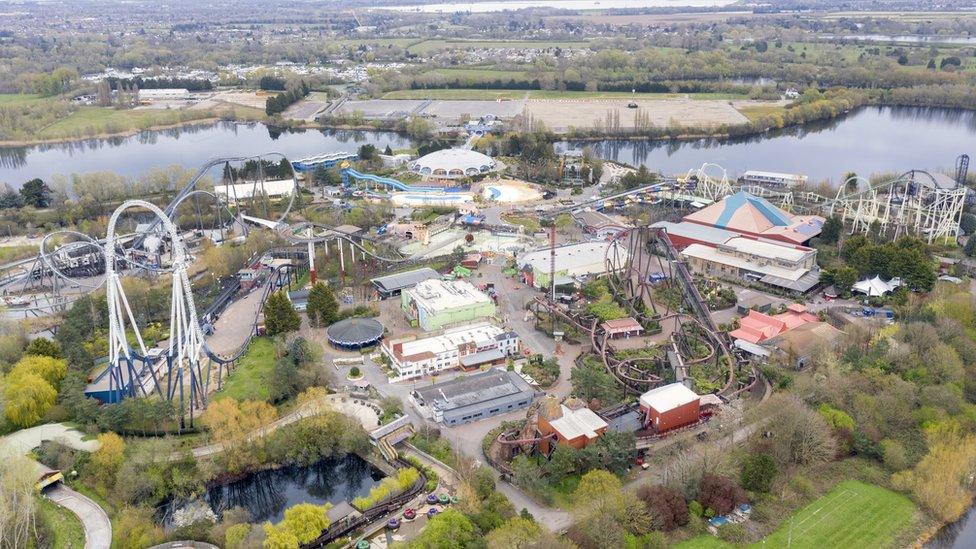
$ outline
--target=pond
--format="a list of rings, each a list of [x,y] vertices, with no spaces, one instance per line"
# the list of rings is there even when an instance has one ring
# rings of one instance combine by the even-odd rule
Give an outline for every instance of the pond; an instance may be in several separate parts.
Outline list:
[[[268,521],[275,523],[281,520],[286,509],[298,503],[311,503],[315,504],[349,502],[357,497],[365,495],[382,480],[384,474],[357,455],[351,454],[343,457],[326,459],[309,466],[290,466],[256,472],[234,482],[210,487],[202,499],[218,517],[227,509],[242,507],[250,513],[252,522],[258,523]],[[182,501],[174,501],[165,506],[162,512],[161,522],[168,527],[173,524],[173,512],[187,504]]]
[[[866,34],[864,35],[828,35],[823,38],[848,41],[865,42],[907,43],[922,44],[959,44],[963,45],[972,44],[976,44],[976,37],[968,36],[915,35],[888,35]]]
[[[717,7],[731,4],[736,0],[502,0],[504,1],[456,2],[399,6],[384,6],[376,9],[382,9],[402,11],[414,11],[430,13],[445,12],[485,13],[532,8],[542,8],[576,10],[598,10],[629,8],[686,7]]]
[[[260,123],[240,124],[231,121],[158,131],[146,131],[133,136],[21,147],[0,147],[0,182],[18,188],[27,180],[38,177],[47,181],[53,174],[63,174],[111,171],[128,176],[140,176],[152,168],[174,165],[197,168],[213,158],[224,156],[245,156],[279,152],[294,160],[308,156],[339,151],[356,152],[361,144],[372,144],[382,151],[388,145],[393,149],[411,147],[414,143],[404,135],[392,132],[336,130],[300,130],[280,132],[272,130]]]
[[[766,133],[746,138],[677,141],[609,140],[590,142],[559,142],[557,149],[590,147],[597,155],[635,165],[645,164],[652,170],[676,175],[707,162],[719,164],[735,175],[749,169],[807,174],[813,182],[825,179],[838,180],[849,170],[863,175],[881,172],[901,172],[911,169],[951,169],[958,154],[976,155],[976,114],[972,111],[924,108],[865,107],[839,119]],[[195,169],[214,157],[279,152],[294,160],[305,156],[340,151],[356,151],[361,144],[370,143],[381,149],[414,147],[412,139],[394,132],[323,130],[273,131],[261,124],[218,123],[214,125],[141,133],[136,136],[17,148],[0,148],[0,181],[16,188],[34,176],[47,180],[53,175],[111,170],[129,176],[139,176],[150,169],[176,164]]]
[[[976,507],[971,507],[964,516],[955,522],[947,525],[938,531],[934,537],[924,544],[924,549],[968,549],[976,547]]]
[[[647,167],[670,175],[686,172],[707,162],[718,164],[729,171],[730,177],[751,170],[806,174],[812,183],[824,180],[839,181],[849,170],[865,176],[875,173],[900,173],[913,169],[941,170],[952,169],[958,154],[976,154],[976,113],[966,110],[901,107],[864,107],[843,117],[743,138],[651,141],[629,140],[578,141],[557,143],[557,149],[581,149],[588,146],[599,157]]]

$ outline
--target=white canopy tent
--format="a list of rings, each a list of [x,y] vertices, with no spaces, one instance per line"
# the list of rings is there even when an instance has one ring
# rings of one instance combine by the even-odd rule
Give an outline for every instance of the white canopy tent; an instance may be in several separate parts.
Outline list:
[[[884,295],[893,291],[902,285],[900,278],[896,277],[886,282],[876,275],[874,278],[862,280],[854,284],[852,289],[857,292],[864,294],[870,297],[879,297]]]

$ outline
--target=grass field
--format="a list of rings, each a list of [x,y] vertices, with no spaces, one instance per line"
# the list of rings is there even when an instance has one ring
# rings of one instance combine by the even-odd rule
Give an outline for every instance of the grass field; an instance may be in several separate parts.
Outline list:
[[[589,46],[589,42],[585,41],[498,41],[430,39],[419,42],[408,47],[409,52],[415,54],[428,54],[439,50],[450,49],[507,48],[534,49],[541,49],[557,47],[564,48],[585,48]]]
[[[20,245],[16,246],[0,246],[0,262],[7,262],[34,256],[38,253],[38,246],[34,245]]]
[[[57,505],[43,497],[38,497],[37,501],[39,510],[45,522],[51,529],[54,535],[52,546],[61,549],[82,549],[85,545],[85,536],[83,526],[78,517],[66,509]]]
[[[533,233],[540,230],[541,226],[538,220],[529,216],[524,216],[510,214],[502,216],[503,221],[515,225],[522,225],[528,233]]]
[[[840,483],[830,492],[797,511],[775,531],[760,542],[749,546],[754,548],[769,547],[788,547],[817,549],[836,547],[867,548],[888,547],[902,530],[909,526],[916,506],[905,496],[875,485],[849,480]],[[676,546],[682,549],[726,549],[737,546],[729,544],[710,535],[701,535]]]
[[[755,121],[764,116],[783,111],[783,107],[772,105],[766,106],[759,106],[737,107],[737,110],[744,115],[751,121]]]
[[[381,98],[386,99],[429,99],[452,100],[479,100],[492,101],[496,100],[543,99],[577,100],[582,99],[592,100],[609,99],[625,100],[633,98],[648,100],[657,100],[687,98],[697,100],[720,100],[743,99],[747,96],[743,94],[714,93],[677,94],[673,93],[644,93],[632,94],[628,92],[606,92],[543,90],[495,90],[473,89],[413,89],[388,92]]]
[[[9,106],[37,103],[45,100],[41,96],[34,94],[0,94],[0,106]]]
[[[265,337],[253,339],[247,352],[241,359],[235,369],[225,382],[221,390],[215,394],[215,398],[233,398],[237,400],[255,400],[266,401],[270,399],[269,382],[275,360],[275,351],[272,339]]]
[[[488,68],[437,68],[422,73],[426,76],[440,76],[449,79],[453,78],[491,80],[499,79],[503,80],[528,78],[529,73],[525,71],[509,70],[503,70]]]

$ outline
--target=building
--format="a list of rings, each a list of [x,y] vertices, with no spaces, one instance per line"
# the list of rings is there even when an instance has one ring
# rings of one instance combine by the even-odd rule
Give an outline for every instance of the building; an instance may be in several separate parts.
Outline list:
[[[573,214],[573,217],[577,224],[587,233],[595,236],[601,239],[607,239],[616,236],[617,234],[630,228],[629,225],[621,221],[602,212],[591,210],[584,210]]]
[[[382,346],[383,353],[390,361],[392,368],[400,379],[416,378],[434,374],[444,370],[456,368],[471,369],[488,364],[503,364],[507,357],[518,353],[520,349],[520,341],[517,334],[489,323],[484,322],[459,327],[444,331],[442,334],[418,339],[411,337],[385,341]]]
[[[746,237],[734,237],[723,244],[712,246],[701,244],[692,244],[685,247],[680,253],[681,257],[687,261],[689,269],[699,274],[762,283],[799,293],[806,292],[819,283],[820,273],[816,259],[818,250],[797,245],[789,245]]]
[[[230,185],[216,185],[213,191],[229,204],[235,204],[240,200],[249,199],[255,196],[259,197],[266,196],[272,199],[279,199],[290,195],[296,190],[296,184],[294,179],[284,179],[286,180],[259,181],[242,183]]]
[[[177,100],[186,100],[190,98],[190,93],[187,89],[177,88],[159,88],[155,89],[138,89],[138,97],[139,101]]]
[[[608,429],[608,423],[578,399],[568,399],[560,404],[556,399],[550,398],[545,400],[539,411],[538,422],[538,430],[543,440],[540,444],[540,451],[547,456],[550,452],[550,435],[556,443],[578,449],[582,449],[599,438]]]
[[[516,372],[497,369],[491,369],[484,372],[458,377],[448,381],[417,389],[411,393],[412,402],[422,414],[436,421],[449,426],[476,421],[500,414],[527,407],[537,395],[529,384]]]
[[[555,272],[557,284],[574,283],[576,278],[604,275],[607,270],[607,259],[616,255],[618,264],[623,265],[627,258],[626,247],[616,242],[604,241],[595,241],[555,247]],[[540,289],[550,286],[550,248],[544,248],[527,253],[516,260],[526,283]]]
[[[684,221],[731,231],[736,233],[793,244],[804,244],[821,232],[825,218],[818,216],[796,216],[775,206],[763,198],[741,191],[686,216]]]
[[[844,332],[825,322],[812,322],[797,327],[767,340],[761,346],[769,350],[771,355],[777,355],[790,362],[792,366],[799,370],[808,364],[818,349],[835,349],[839,343]]]
[[[664,221],[660,221],[651,225],[652,228],[659,228],[664,230],[669,241],[679,251],[692,244],[700,244],[715,247],[725,243],[739,235],[734,232],[710,226],[687,222],[676,223]]]
[[[643,332],[644,328],[638,321],[631,317],[624,318],[606,321],[600,325],[601,329],[612,339],[628,338],[634,336],[638,336]]]
[[[450,325],[494,316],[496,311],[495,303],[488,295],[480,291],[469,282],[462,280],[453,280],[429,279],[401,292],[401,306],[412,326],[417,326],[426,331],[438,330]]]
[[[334,168],[344,161],[351,161],[358,160],[358,154],[349,152],[337,152],[313,156],[305,158],[292,162],[293,170],[300,172],[308,172],[313,171],[318,168],[329,169]]]
[[[796,174],[750,170],[743,173],[739,179],[739,183],[744,185],[755,184],[765,186],[771,186],[791,188],[797,186],[801,186],[806,184],[808,177],[804,175]]]
[[[436,179],[453,180],[489,174],[497,170],[498,166],[495,160],[488,156],[472,150],[456,148],[437,150],[417,159],[409,164],[409,170],[429,179]]]
[[[296,311],[303,312],[307,310],[308,300],[308,296],[311,290],[305,289],[299,289],[301,290],[289,291],[286,293],[288,300]]]
[[[332,324],[327,328],[326,333],[329,343],[336,348],[348,350],[354,350],[372,346],[378,343],[383,337],[385,329],[381,322],[373,318],[357,317],[351,317]]]
[[[750,310],[747,315],[740,319],[740,327],[729,332],[729,336],[734,339],[739,339],[755,344],[777,336],[805,324],[819,322],[819,317],[807,311],[804,305],[795,303],[788,306],[785,312],[774,315],[770,315],[754,310]]]
[[[410,288],[423,281],[434,279],[441,279],[441,275],[436,271],[427,267],[371,279],[372,284],[375,286],[379,296],[382,299],[400,295],[403,290]]]
[[[700,417],[700,397],[681,383],[672,383],[651,390],[641,395],[639,402],[640,408],[645,414],[644,426],[660,433],[683,427],[697,422]]]

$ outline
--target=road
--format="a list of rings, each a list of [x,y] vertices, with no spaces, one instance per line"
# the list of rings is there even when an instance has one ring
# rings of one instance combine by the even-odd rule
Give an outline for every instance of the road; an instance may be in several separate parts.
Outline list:
[[[0,438],[0,459],[8,459],[13,456],[25,455],[45,441],[54,441],[77,450],[92,452],[98,449],[100,445],[96,439],[84,440],[84,434],[63,424],[45,424],[16,432]],[[86,540],[85,549],[104,549],[110,547],[112,535],[111,523],[105,511],[93,501],[62,484],[58,484],[45,491],[45,496],[77,515],[84,527]],[[42,464],[35,462],[38,476],[52,470]]]
[[[50,500],[66,508],[79,517],[83,525],[85,533],[85,549],[105,549],[111,547],[112,535],[112,524],[104,510],[92,500],[60,483],[44,492]]]

